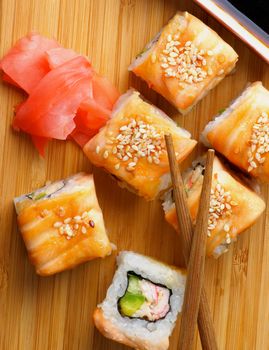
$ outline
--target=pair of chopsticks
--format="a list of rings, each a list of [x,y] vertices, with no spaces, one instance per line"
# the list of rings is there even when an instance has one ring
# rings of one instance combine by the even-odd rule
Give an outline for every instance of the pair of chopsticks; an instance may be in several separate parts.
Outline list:
[[[172,138],[170,134],[165,136],[166,145],[168,154],[174,193],[174,198],[176,209],[179,228],[182,235],[183,247],[183,253],[188,272],[182,313],[179,343],[178,350],[191,350],[193,345],[196,325],[198,320],[199,333],[203,349],[209,350],[217,350],[217,345],[213,323],[205,290],[203,286],[205,257],[206,253],[206,245],[211,186],[214,155],[214,150],[208,149],[202,191],[196,225],[193,234],[193,226],[186,200],[186,196],[182,179],[176,158]]]

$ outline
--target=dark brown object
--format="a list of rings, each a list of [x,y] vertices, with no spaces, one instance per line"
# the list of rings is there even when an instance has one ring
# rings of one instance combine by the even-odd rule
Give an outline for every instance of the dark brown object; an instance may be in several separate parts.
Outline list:
[[[90,227],[94,228],[95,226],[95,224],[93,220],[90,220],[89,223]]]
[[[188,266],[188,270],[182,315],[179,342],[179,350],[188,350],[192,348],[193,344],[200,302],[201,293],[204,277],[204,269],[206,253],[206,247],[208,224],[208,214],[210,202],[210,195],[211,189],[214,152],[213,150],[208,150],[205,171],[204,177],[197,221],[194,232]]]
[[[171,135],[166,135],[165,138],[171,172],[174,194],[174,198],[179,226],[182,237],[183,249],[183,253],[186,265],[188,264],[190,254],[193,231],[193,226],[188,207],[187,208],[186,197],[182,179],[176,159],[173,143]],[[203,349],[206,350],[218,350],[215,334],[213,323],[204,287],[202,287],[200,301],[198,316],[198,324],[200,337]]]

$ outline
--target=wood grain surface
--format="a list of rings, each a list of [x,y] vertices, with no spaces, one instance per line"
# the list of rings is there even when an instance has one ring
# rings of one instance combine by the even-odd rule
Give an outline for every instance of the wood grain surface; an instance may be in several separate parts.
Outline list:
[[[0,57],[4,54],[18,38],[33,30],[49,37],[55,37],[64,47],[69,47],[90,57],[95,68],[108,77],[117,85],[122,93],[130,86],[137,88],[149,99],[190,131],[197,139],[204,126],[216,112],[227,105],[244,87],[248,81],[261,80],[269,88],[269,66],[241,42],[191,1],[127,0],[0,0]],[[79,148],[71,142],[51,142],[44,160],[40,158],[26,135],[13,132],[10,126],[13,114],[13,106],[22,100],[23,94],[1,82],[0,87],[0,318],[0,350],[56,350],[60,349],[89,350],[122,350],[126,348],[101,336],[93,326],[92,313],[97,303],[103,300],[115,269],[115,254],[103,260],[95,260],[68,271],[49,278],[38,277],[29,263],[24,245],[16,224],[16,218],[12,202],[13,197],[42,186],[46,180],[56,180],[82,170],[94,173],[99,201],[103,211],[110,238],[117,245],[119,250],[127,249],[150,255],[168,263],[182,264],[181,248],[177,236],[164,220],[161,206],[158,201],[149,203],[118,187],[109,176],[100,170],[94,169]],[[188,10],[218,32],[240,55],[235,73],[224,80],[185,117],[181,117],[165,100],[147,88],[146,84],[127,72],[127,68],[132,59],[177,10]],[[269,350],[269,218],[268,209],[263,217],[234,244],[228,253],[217,260],[211,259],[206,260],[206,288],[213,316],[220,350]],[[171,339],[170,349],[178,349],[178,324]],[[264,198],[269,199],[269,188],[265,186],[261,190]],[[199,145],[186,164],[203,150]],[[196,349],[200,349],[199,339],[196,334]]]

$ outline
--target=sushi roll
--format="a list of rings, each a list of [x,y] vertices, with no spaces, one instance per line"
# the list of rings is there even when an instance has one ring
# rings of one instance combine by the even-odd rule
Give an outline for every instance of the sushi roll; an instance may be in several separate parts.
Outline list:
[[[35,267],[37,274],[47,276],[71,268],[83,262],[99,257],[104,257],[111,253],[111,245],[106,234],[102,212],[99,206],[95,191],[93,176],[82,173],[79,173],[65,180],[55,182],[26,195],[21,196],[14,199],[15,206],[19,228],[26,246],[30,260]]]
[[[145,48],[135,59],[128,69],[146,81],[150,87],[159,93],[174,105],[182,115],[186,113],[213,88],[229,73],[233,70],[238,59],[236,52],[210,28],[197,18],[187,12],[178,12],[161,31]]]
[[[96,309],[94,313],[94,323],[99,330],[104,336],[113,340],[127,345],[133,348],[143,350],[164,350],[168,349],[169,343],[169,338],[175,325],[178,314],[182,308],[185,286],[185,271],[174,267],[169,266],[145,256],[132,252],[125,251],[120,253],[117,259],[118,268],[114,276],[112,283],[107,292],[106,298]]]
[[[171,186],[171,181],[169,169],[169,165],[164,138],[164,133],[171,133],[173,138],[178,162],[182,162],[194,148],[197,142],[191,139],[191,135],[185,130],[179,127],[165,114],[160,110],[142,99],[138,91],[130,90],[117,101],[112,112],[112,116],[104,128],[85,145],[83,150],[91,162],[95,165],[103,168],[117,179],[121,187],[125,187],[148,200],[154,199]]]
[[[210,122],[205,128],[202,134],[202,141],[207,145],[209,145],[221,153],[231,162],[252,176],[265,183],[269,183],[269,91],[263,86],[261,82],[255,82],[246,88],[243,92],[230,106],[217,116],[215,120]]]
[[[238,235],[255,223],[255,222],[261,215],[265,208],[265,204],[258,194],[245,183],[243,178],[240,178],[229,169],[215,156],[214,160],[212,184],[208,224],[207,255],[217,257],[226,252],[232,242],[236,241]],[[186,193],[189,210],[194,223],[197,215],[203,180],[204,168],[204,158],[201,158],[199,162],[194,162],[194,167],[186,171],[183,175],[183,180]],[[166,194],[163,205],[166,220],[178,231],[179,231],[175,206],[172,193],[171,191]]]

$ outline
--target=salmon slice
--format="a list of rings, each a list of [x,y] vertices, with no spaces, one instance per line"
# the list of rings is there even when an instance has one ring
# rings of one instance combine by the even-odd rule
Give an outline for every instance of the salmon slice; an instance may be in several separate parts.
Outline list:
[[[83,262],[99,257],[104,257],[111,253],[111,246],[106,233],[102,212],[99,206],[95,191],[93,176],[81,173],[61,181],[56,182],[21,197],[15,198],[14,202],[18,217],[18,224],[29,255],[30,260],[35,267],[37,273],[41,275],[50,275],[73,267]]]
[[[221,153],[231,162],[252,176],[265,183],[269,183],[269,91],[263,86],[261,82],[255,82],[246,88],[238,98],[213,121],[208,124],[202,134],[202,139],[205,144],[210,145]]]
[[[83,150],[92,163],[98,167],[102,167],[118,179],[120,186],[125,186],[132,191],[150,200],[154,199],[164,191],[171,186],[171,182],[167,154],[165,146],[164,133],[171,133],[177,154],[177,159],[179,163],[186,158],[196,145],[196,141],[191,139],[191,135],[185,130],[179,127],[166,115],[156,107],[144,101],[137,91],[131,90],[120,97],[112,112],[112,117],[96,136],[95,136],[84,146]]]
[[[186,113],[230,72],[234,67],[237,61],[238,56],[231,46],[222,39],[210,28],[197,18],[187,12],[178,12],[135,59],[129,68],[132,72],[146,81],[150,87],[159,93],[174,105],[182,114]]]

